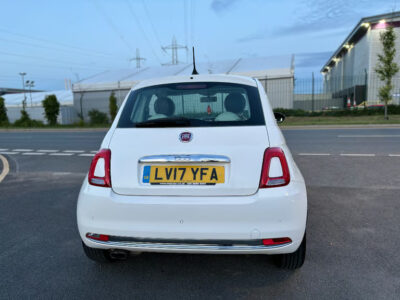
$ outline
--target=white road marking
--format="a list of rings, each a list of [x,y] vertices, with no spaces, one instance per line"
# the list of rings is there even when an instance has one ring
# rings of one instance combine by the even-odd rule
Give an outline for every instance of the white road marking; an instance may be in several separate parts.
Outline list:
[[[339,135],[336,137],[341,138],[381,138],[396,137],[400,137],[400,135]]]
[[[48,155],[53,156],[71,156],[74,154],[72,153],[51,153]]]
[[[0,155],[0,159],[2,162],[3,168],[0,174],[0,183],[1,183],[9,172],[9,164],[7,160],[4,156]]]
[[[9,149],[0,149],[0,151],[7,151]]]
[[[298,155],[305,156],[328,156],[332,154],[328,153],[298,153]]]
[[[4,154],[9,155],[19,154],[19,152],[11,152],[1,151],[0,154]]]
[[[37,150],[37,152],[52,153],[60,151],[58,150],[49,150],[43,149],[45,150]]]
[[[70,172],[53,172],[52,175],[56,176],[69,175],[72,173]]]
[[[83,150],[66,150],[62,152],[69,153],[82,153],[86,151]]]
[[[374,154],[343,154],[343,153],[339,155],[343,156],[362,157],[373,157],[376,155]]]
[[[400,154],[389,154],[390,157],[400,157]]]
[[[79,156],[93,156],[96,154],[89,153],[86,153],[82,154],[77,155]]]
[[[47,153],[33,152],[29,152],[25,153],[22,153],[22,155],[44,155]]]
[[[25,152],[35,151],[32,149],[14,149],[11,151]]]

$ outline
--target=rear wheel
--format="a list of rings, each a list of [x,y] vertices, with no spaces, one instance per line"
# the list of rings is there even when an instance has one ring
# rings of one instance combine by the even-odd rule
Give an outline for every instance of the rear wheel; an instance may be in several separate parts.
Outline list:
[[[110,254],[108,250],[93,248],[87,246],[82,242],[83,249],[87,257],[92,260],[101,263],[109,263],[114,261],[115,260],[110,257]]]
[[[306,235],[305,233],[302,242],[299,247],[295,252],[287,254],[283,254],[277,255],[276,259],[276,263],[278,267],[286,269],[291,269],[291,270],[299,268],[302,266],[305,260],[306,248]]]

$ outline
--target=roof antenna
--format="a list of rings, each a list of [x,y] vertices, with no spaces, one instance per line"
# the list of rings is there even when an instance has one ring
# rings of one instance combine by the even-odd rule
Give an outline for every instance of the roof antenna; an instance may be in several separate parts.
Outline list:
[[[193,68],[192,75],[197,75],[199,74],[196,69],[195,60],[194,46],[193,48],[192,46],[193,58]]]

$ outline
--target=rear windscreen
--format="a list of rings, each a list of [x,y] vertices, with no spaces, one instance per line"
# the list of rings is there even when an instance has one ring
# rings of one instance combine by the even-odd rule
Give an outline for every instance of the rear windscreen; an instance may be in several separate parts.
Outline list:
[[[259,94],[257,88],[245,85],[225,83],[208,82],[204,83],[179,83],[153,86],[132,91],[122,112],[118,125],[119,128],[143,127],[194,127],[217,126],[234,126],[265,125]]]

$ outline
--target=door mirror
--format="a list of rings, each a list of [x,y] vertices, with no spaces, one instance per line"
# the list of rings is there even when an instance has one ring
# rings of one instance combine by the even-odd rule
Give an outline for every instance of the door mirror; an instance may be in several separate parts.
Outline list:
[[[285,119],[285,115],[279,112],[274,112],[275,120],[276,118],[277,123],[282,123]]]

